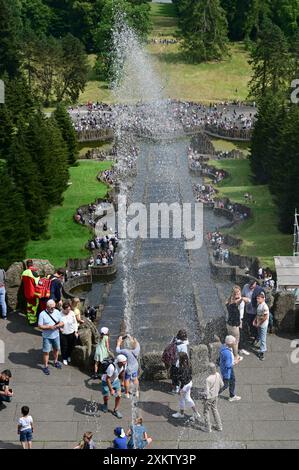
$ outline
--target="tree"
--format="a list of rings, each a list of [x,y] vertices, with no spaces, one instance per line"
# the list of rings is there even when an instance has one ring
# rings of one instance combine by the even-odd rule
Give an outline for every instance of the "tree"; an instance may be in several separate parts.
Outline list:
[[[20,63],[20,38],[21,28],[20,5],[18,0],[0,0],[0,76],[1,78],[6,71],[9,77],[14,77],[18,75]]]
[[[273,169],[275,168],[274,156],[277,143],[277,137],[283,125],[286,113],[284,102],[284,96],[274,95],[270,92],[264,96],[259,106],[258,117],[254,129],[251,144],[251,154],[250,163],[255,181],[259,184],[267,184],[271,182]]]
[[[151,24],[149,15],[150,9],[148,3],[131,2],[126,0],[99,0],[97,4],[100,12],[101,20],[97,26],[94,33],[94,38],[95,48],[98,53],[97,62],[95,69],[99,78],[104,79],[113,78],[113,72],[112,65],[114,52],[113,47],[113,30],[115,27],[115,20],[120,11],[124,13],[126,22],[129,26],[133,28],[141,40],[145,40],[150,29]]]
[[[13,139],[7,154],[7,162],[9,174],[13,179],[19,193],[22,197],[27,218],[31,239],[38,239],[46,229],[47,207],[42,196],[42,186],[39,177],[38,167],[31,157],[26,147],[26,142],[23,128],[24,124],[20,124],[18,133],[14,135]]]
[[[299,128],[299,110],[298,105],[291,105],[283,121],[283,125],[276,138],[276,146],[274,154],[274,162],[271,181],[270,188],[274,196],[275,201],[278,207],[279,220],[280,220],[279,226],[282,231],[286,233],[293,233],[294,214],[295,209],[299,207],[299,192],[297,189],[299,186],[299,167],[298,163],[299,159],[298,136]]]
[[[0,211],[1,215],[0,234],[0,264],[5,270],[14,262],[25,258],[25,246],[29,240],[29,236],[26,213],[23,204],[22,198],[18,191],[17,187],[8,173],[7,168],[5,163],[0,161]]]
[[[266,20],[261,34],[256,45],[253,49],[250,62],[253,68],[253,76],[249,85],[250,91],[250,97],[259,102],[269,90],[274,94],[279,92],[286,91],[289,86],[292,74],[292,62],[291,57],[288,51],[288,47],[286,39],[279,27]]]
[[[180,28],[179,36],[183,39],[182,48],[185,56],[190,62],[197,63],[210,60],[220,59],[228,53],[227,22],[225,12],[221,6],[219,0],[201,0],[194,2],[191,0],[183,0],[178,6],[180,14],[179,26]]]
[[[54,117],[61,132],[63,138],[67,146],[68,150],[68,161],[69,165],[75,165],[76,161],[79,156],[77,135],[73,125],[70,117],[65,107],[60,103],[56,108],[54,113]]]
[[[58,103],[65,99],[69,99],[72,104],[78,100],[80,93],[84,91],[86,85],[89,68],[87,54],[85,53],[83,45],[80,40],[69,34],[64,38],[63,38],[61,43],[62,49],[62,55],[61,57],[62,61],[58,70],[57,71],[58,78],[56,88],[56,96]]]
[[[41,0],[22,0],[21,5],[21,16],[24,30],[26,31],[26,36],[32,30],[36,36],[41,36],[48,35],[53,15],[51,9]]]

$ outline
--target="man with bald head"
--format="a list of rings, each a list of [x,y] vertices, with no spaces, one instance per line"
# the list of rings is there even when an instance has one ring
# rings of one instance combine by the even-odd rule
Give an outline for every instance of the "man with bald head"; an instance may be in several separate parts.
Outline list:
[[[49,375],[50,373],[48,366],[49,358],[49,354],[53,349],[54,365],[57,369],[61,369],[62,367],[61,363],[58,361],[58,357],[60,348],[60,336],[59,331],[64,325],[60,311],[55,308],[56,304],[54,300],[48,300],[46,309],[40,313],[39,317],[38,326],[42,330],[43,344],[43,365],[44,363],[43,371],[45,375]]]

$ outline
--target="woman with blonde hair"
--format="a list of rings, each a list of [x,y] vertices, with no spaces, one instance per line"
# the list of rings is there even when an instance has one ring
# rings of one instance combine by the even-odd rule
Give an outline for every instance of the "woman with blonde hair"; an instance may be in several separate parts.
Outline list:
[[[227,326],[228,335],[232,336],[236,339],[236,343],[233,348],[233,352],[235,360],[235,363],[237,363],[244,359],[239,355],[240,331],[243,325],[242,324],[244,315],[245,303],[242,297],[241,287],[237,285],[233,287],[231,294],[226,303],[227,311],[228,311]],[[241,348],[240,352],[245,354],[249,354],[248,352]]]
[[[130,393],[130,383],[133,382],[135,389],[135,394],[136,398],[139,398],[139,382],[138,378],[139,366],[138,358],[140,353],[140,345],[136,338],[131,336],[129,334],[119,337],[117,341],[116,350],[116,354],[123,354],[127,359],[127,367],[125,373],[124,388],[125,386],[125,397],[130,398],[129,391]]]
[[[76,319],[78,323],[79,324],[83,324],[84,322],[85,321],[81,319],[81,302],[79,298],[74,298],[71,303],[71,307],[73,312],[75,313]]]
[[[128,445],[128,449],[143,449],[150,445],[152,443],[153,439],[147,435],[147,431],[143,425],[143,420],[141,417],[136,419],[134,425],[130,426],[130,428],[127,432],[127,436],[129,437]]]

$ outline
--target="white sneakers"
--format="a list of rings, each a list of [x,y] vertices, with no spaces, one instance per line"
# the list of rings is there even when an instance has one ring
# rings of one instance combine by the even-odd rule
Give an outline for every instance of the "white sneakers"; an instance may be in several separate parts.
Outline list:
[[[180,413],[181,412],[176,412],[178,413],[172,414],[172,417],[176,419],[180,419],[181,417],[181,419],[185,417],[185,415]]]
[[[63,360],[63,363],[66,367],[68,365],[68,361],[67,360]]]
[[[249,356],[250,354],[247,350],[243,349],[241,351],[240,349],[240,354],[245,354],[243,355]]]
[[[233,402],[241,400],[241,397],[236,395],[233,397],[229,398],[229,402]]]
[[[71,357],[67,357],[69,358],[67,359],[68,363],[71,363]]]

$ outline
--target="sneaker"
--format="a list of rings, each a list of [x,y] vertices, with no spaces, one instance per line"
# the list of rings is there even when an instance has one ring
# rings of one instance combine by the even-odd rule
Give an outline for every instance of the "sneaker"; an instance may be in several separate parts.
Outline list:
[[[108,405],[104,404],[101,406],[101,410],[103,413],[107,413],[108,411]]]
[[[68,365],[68,361],[67,360],[63,360],[63,363],[66,367]]]
[[[258,357],[260,359],[258,360],[264,361],[265,359],[264,353],[259,353]]]
[[[43,367],[42,370],[45,375],[50,375],[50,372],[48,367]]]
[[[213,431],[211,429],[207,427],[202,426],[199,428],[202,432],[210,433]]]
[[[237,364],[243,360],[244,358],[241,356],[237,356],[239,357],[235,360],[235,364]]]
[[[138,389],[135,394],[135,397],[138,398],[139,398],[140,395]]]
[[[222,429],[224,428],[220,427],[213,426],[213,429],[218,432],[222,432],[224,430]]]
[[[175,391],[176,394],[178,394],[180,390],[180,387],[178,386],[176,386]]]
[[[199,413],[197,411],[196,413],[192,413],[194,414],[190,417],[190,421],[195,422],[196,420],[200,420],[201,417]]]
[[[249,356],[250,354],[247,350],[243,349],[241,351],[240,349],[240,354],[245,354],[243,355]]]
[[[185,417],[183,413],[182,415],[180,412],[176,412],[178,413],[172,414],[173,419],[174,418],[177,419],[181,419]]]
[[[117,410],[114,410],[112,413],[113,415],[119,419],[122,419],[123,417],[121,413]]]
[[[71,363],[71,357],[67,357],[69,358],[67,359],[68,363]]]
[[[99,374],[94,374],[90,377],[94,380],[97,380],[99,378],[98,375]]]
[[[229,402],[232,402],[241,400],[241,397],[236,395],[233,397],[229,398]]]
[[[54,367],[58,369],[62,369],[62,364],[58,361],[54,363]]]
[[[124,396],[129,399],[130,398],[130,394],[129,393],[125,393],[125,395]]]

